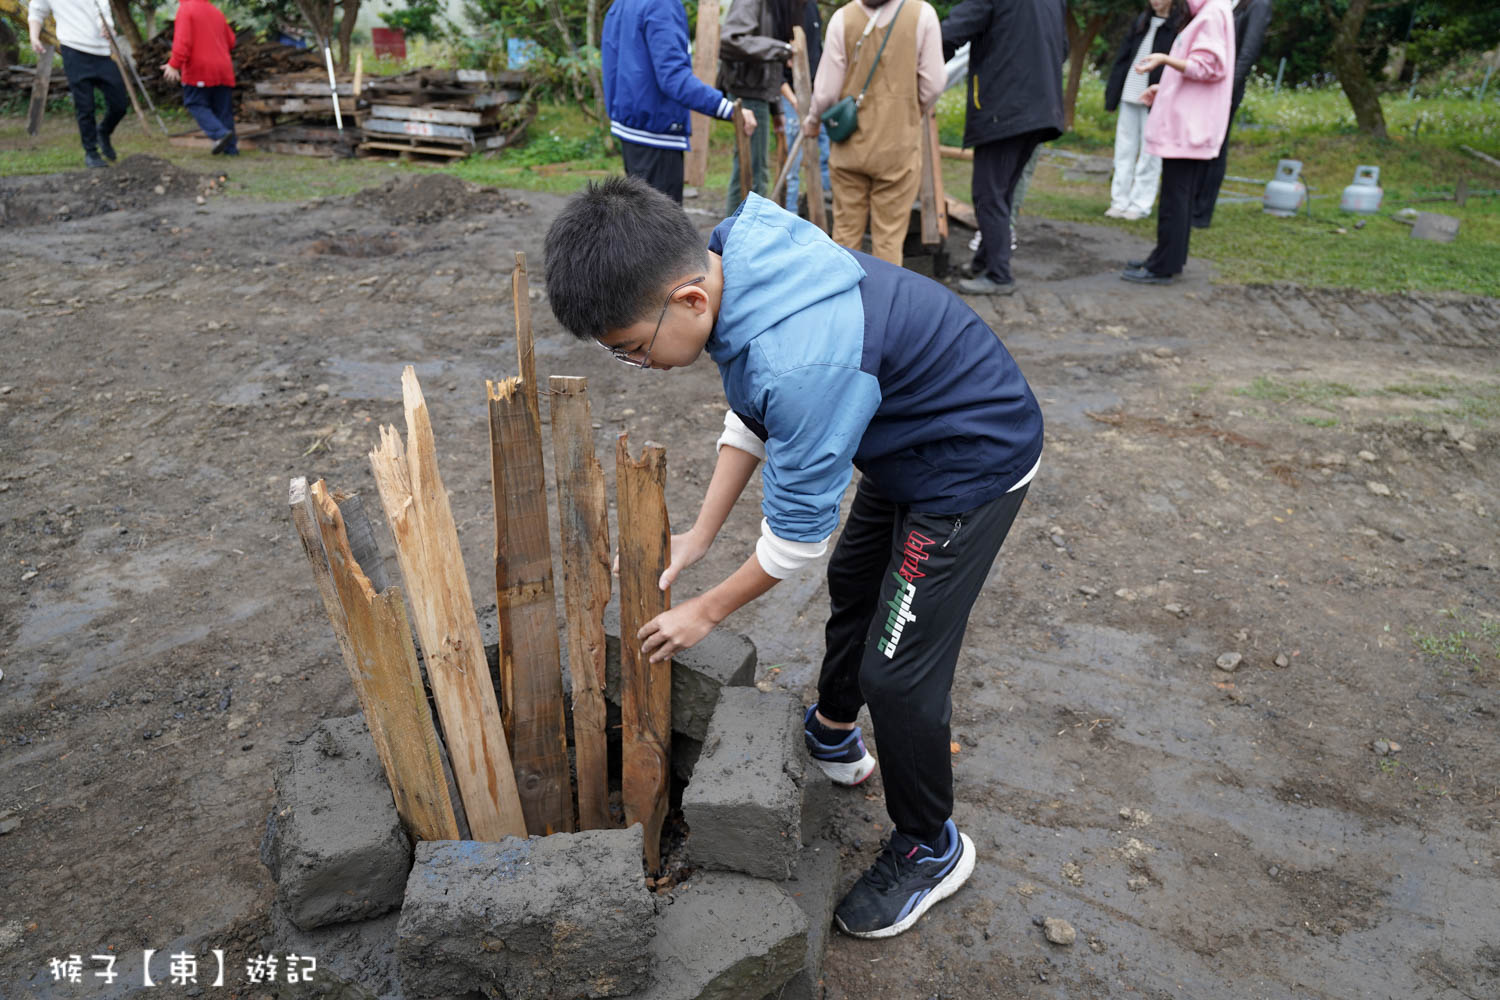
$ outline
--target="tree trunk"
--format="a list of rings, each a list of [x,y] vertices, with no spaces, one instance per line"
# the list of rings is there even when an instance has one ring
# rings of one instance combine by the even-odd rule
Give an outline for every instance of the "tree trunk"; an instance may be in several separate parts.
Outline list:
[[[351,60],[352,36],[360,6],[360,0],[342,0],[342,14],[338,30],[338,52],[337,67],[340,72],[349,72]]]
[[[112,12],[118,34],[124,38],[133,51],[140,49],[144,41],[130,11],[128,0],[109,0],[109,6]]]
[[[1069,49],[1068,73],[1064,96],[1064,131],[1072,130],[1074,122],[1076,101],[1081,82],[1081,77],[1092,43],[1109,18],[1103,14],[1089,15],[1081,26],[1070,9],[1065,21],[1068,35]]]
[[[1387,138],[1387,130],[1378,92],[1367,71],[1359,46],[1359,40],[1365,20],[1371,5],[1371,0],[1350,0],[1349,6],[1340,18],[1325,4],[1325,9],[1334,28],[1334,36],[1328,51],[1330,63],[1354,112],[1357,126],[1361,132],[1382,140]]]

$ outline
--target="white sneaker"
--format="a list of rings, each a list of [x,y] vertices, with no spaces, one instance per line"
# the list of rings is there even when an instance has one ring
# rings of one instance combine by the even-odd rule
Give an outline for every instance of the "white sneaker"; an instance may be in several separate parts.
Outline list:
[[[1112,206],[1103,213],[1108,218],[1114,218],[1116,219],[1125,217],[1125,210]]]

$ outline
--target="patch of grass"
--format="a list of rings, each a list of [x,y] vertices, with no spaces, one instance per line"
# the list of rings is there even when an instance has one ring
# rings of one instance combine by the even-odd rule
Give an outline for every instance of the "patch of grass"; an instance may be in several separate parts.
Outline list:
[[[1360,395],[1355,389],[1343,383],[1318,381],[1278,381],[1267,376],[1258,376],[1247,386],[1234,390],[1235,395],[1279,404],[1300,403],[1327,409],[1330,400]]]

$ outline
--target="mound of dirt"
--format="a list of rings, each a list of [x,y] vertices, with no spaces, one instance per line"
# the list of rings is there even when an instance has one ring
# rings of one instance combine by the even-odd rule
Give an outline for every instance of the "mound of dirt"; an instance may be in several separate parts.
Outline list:
[[[144,208],[168,199],[187,198],[214,191],[220,178],[188,171],[158,157],[138,153],[122,160],[113,168],[75,171],[40,177],[11,178],[0,182],[0,226],[25,226],[92,216],[119,210]]]
[[[381,186],[363,191],[354,197],[354,205],[380,212],[394,224],[431,223],[457,216],[469,216],[500,211],[513,215],[530,211],[528,203],[511,198],[499,190],[465,182],[452,176],[436,173],[394,178]]]

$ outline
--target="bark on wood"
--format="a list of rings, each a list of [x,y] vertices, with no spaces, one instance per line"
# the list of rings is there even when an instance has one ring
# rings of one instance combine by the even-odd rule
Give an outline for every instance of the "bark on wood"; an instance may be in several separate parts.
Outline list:
[[[643,824],[646,865],[652,873],[660,868],[660,833],[667,806],[670,759],[671,661],[651,663],[641,653],[636,633],[643,625],[670,606],[670,595],[656,586],[669,561],[670,533],[664,497],[666,459],[663,448],[647,441],[640,461],[631,460],[626,433],[617,438],[617,488],[621,601],[621,697],[623,776],[622,788],[626,825]]]
[[[527,397],[536,398],[518,378],[487,383],[495,520],[494,573],[500,631],[499,666],[502,718],[511,749],[516,780],[528,831],[535,836],[574,830],[555,599],[546,505],[546,488],[539,418]]]
[[[290,497],[294,517],[358,697],[401,818],[411,837],[420,840],[456,839],[460,832],[443,768],[438,739],[425,694],[401,591],[396,587],[377,593],[353,554],[342,514],[321,480],[308,488],[304,478],[292,482]]]
[[[602,618],[611,593],[610,551],[605,480],[593,446],[590,408],[585,378],[554,376],[549,379],[550,412],[563,570],[568,658],[572,683],[572,706],[580,830],[612,827],[609,805],[605,697],[605,636]]]
[[[804,142],[802,162],[803,176],[803,189],[807,192],[809,221],[826,232],[828,228],[825,209],[820,158],[820,145],[816,142]],[[813,80],[811,75],[805,35],[801,27],[793,27],[793,87],[799,114],[805,117],[811,105]]]
[[[463,804],[475,839],[494,841],[506,836],[526,836],[526,827],[448,498],[438,471],[432,429],[414,369],[408,366],[402,376],[408,439],[405,447],[395,427],[381,427],[381,445],[370,453],[372,469],[395,541],[401,568]]]
[[[747,200],[753,182],[752,159],[749,134],[745,130],[742,102],[737,99],[734,105],[734,125],[736,137],[736,153],[739,170],[741,201]],[[757,127],[769,127],[767,123],[757,123]]]
[[[708,3],[699,5],[693,58],[694,74],[700,80],[711,87],[715,82],[720,32],[718,3]],[[705,184],[710,136],[713,119],[694,111],[691,116],[690,148],[686,159],[684,180],[687,185],[700,188]]]

